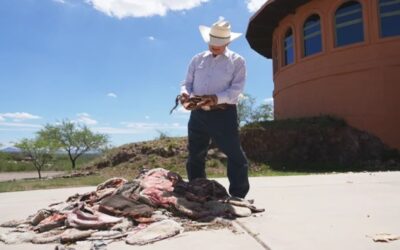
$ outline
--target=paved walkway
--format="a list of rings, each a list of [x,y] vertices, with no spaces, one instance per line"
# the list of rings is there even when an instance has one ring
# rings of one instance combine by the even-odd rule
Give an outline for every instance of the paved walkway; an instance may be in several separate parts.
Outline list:
[[[8,181],[12,180],[31,179],[36,179],[38,178],[38,174],[37,171],[32,171],[28,172],[0,172],[0,182]],[[67,172],[61,171],[42,171],[41,174],[42,178],[47,177],[52,177],[64,175]]]
[[[181,250],[225,249],[230,250],[263,250],[267,249],[280,250],[332,250],[336,249],[363,250],[400,250],[400,240],[387,243],[375,243],[369,236],[381,233],[388,233],[400,235],[400,172],[380,172],[376,173],[339,174],[281,177],[263,177],[251,178],[251,190],[247,198],[254,198],[257,206],[266,208],[266,212],[256,216],[240,219],[235,223],[241,232],[235,234],[228,230],[201,231],[184,233],[176,237],[158,242],[147,246],[138,247],[127,245],[123,242],[111,243],[107,249],[145,249],[164,250],[168,249]],[[0,205],[1,221],[24,218],[51,203],[63,200],[74,193],[94,190],[94,186],[79,188],[60,189],[5,193],[0,194]],[[0,249],[54,249],[54,245],[34,245],[30,244],[12,245],[5,245],[0,242]],[[74,248],[90,250],[89,244],[81,243]],[[222,184],[227,185],[226,179],[218,179]]]

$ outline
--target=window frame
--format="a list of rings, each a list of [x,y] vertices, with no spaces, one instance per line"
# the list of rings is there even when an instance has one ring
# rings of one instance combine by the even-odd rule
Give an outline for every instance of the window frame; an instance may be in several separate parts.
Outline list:
[[[302,58],[306,58],[310,57],[323,53],[324,49],[323,36],[324,35],[323,30],[322,19],[320,14],[316,12],[313,12],[308,15],[307,16],[304,20],[301,27],[301,31],[302,49]],[[305,32],[305,23],[311,18],[315,16],[317,16],[319,19],[319,29],[320,43],[321,47],[320,51],[310,54],[306,55],[306,43],[305,45],[306,40],[304,30]]]
[[[292,26],[288,26],[283,34],[283,38],[281,42],[282,48],[282,65],[280,66],[284,67],[292,65],[295,63],[296,54],[295,45],[295,30]],[[291,63],[287,63],[286,51],[286,39],[288,36],[286,35],[290,32],[288,31],[291,31],[292,41],[292,45],[291,47],[293,56],[292,54],[292,56],[293,58]]]
[[[381,1],[383,0],[377,0],[376,3],[378,19],[378,26],[379,32],[378,34],[380,39],[385,39],[389,38],[398,37],[400,36],[400,32],[399,34],[392,35],[388,35],[384,36],[382,34],[383,28],[382,24],[381,7]],[[400,2],[400,0],[393,0],[393,2],[397,1]],[[397,11],[400,12],[400,10]]]
[[[364,7],[362,2],[358,0],[349,0],[351,1],[347,1],[343,2],[335,8],[332,14],[333,16],[332,25],[333,23],[333,46],[335,49],[354,45],[358,45],[366,42],[366,40],[367,36],[365,26],[366,28],[366,24],[364,16],[365,16],[365,12]],[[337,11],[345,5],[352,2],[356,3],[360,5],[361,15],[361,21],[362,27],[361,29],[363,38],[360,41],[342,44],[338,45],[338,32],[336,20],[337,16]],[[354,11],[350,11],[350,13],[343,13],[348,15],[356,12],[353,10]],[[344,23],[354,22],[354,20],[351,20]],[[346,25],[348,26],[352,25],[351,23],[350,25]]]

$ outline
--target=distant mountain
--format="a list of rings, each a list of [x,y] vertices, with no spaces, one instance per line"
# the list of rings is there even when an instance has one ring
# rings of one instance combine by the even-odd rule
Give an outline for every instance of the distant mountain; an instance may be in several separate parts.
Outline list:
[[[12,153],[18,153],[22,151],[20,149],[16,147],[11,146],[9,147],[5,147],[7,148],[0,149],[1,152]]]

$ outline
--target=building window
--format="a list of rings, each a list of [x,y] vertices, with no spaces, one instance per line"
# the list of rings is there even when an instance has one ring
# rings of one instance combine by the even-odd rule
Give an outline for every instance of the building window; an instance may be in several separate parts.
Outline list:
[[[284,51],[284,65],[292,64],[294,61],[294,49],[293,44],[294,46],[294,40],[293,33],[291,28],[289,28],[285,34],[284,41],[284,47],[283,45]]]
[[[348,1],[340,6],[336,11],[335,16],[335,25],[336,37],[335,46],[338,47],[360,42],[364,41],[363,20],[362,5],[356,1]]]
[[[322,50],[322,42],[321,31],[320,18],[317,14],[310,16],[305,22],[303,28],[304,54],[302,55],[307,56],[323,51]]]
[[[380,25],[381,38],[382,37],[386,37],[400,35],[400,0],[380,0],[379,3]]]

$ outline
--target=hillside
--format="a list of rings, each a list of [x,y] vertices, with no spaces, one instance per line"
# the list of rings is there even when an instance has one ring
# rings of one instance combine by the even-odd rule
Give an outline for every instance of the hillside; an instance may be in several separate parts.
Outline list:
[[[127,144],[111,150],[84,167],[84,171],[98,171],[107,176],[117,176],[134,177],[144,168],[155,168],[159,167],[174,171],[183,176],[187,175],[186,174],[185,166],[187,157],[187,137],[168,137],[156,140]],[[215,147],[211,146],[208,152],[207,161],[207,171],[210,176],[220,176],[225,174],[226,156]]]
[[[378,137],[350,126],[343,120],[327,116],[317,117],[271,121],[250,124],[241,129],[241,137],[242,145],[249,158],[257,162],[267,162],[273,169],[278,170],[315,171],[319,172],[330,171],[372,171],[395,170],[400,169],[400,154],[398,150],[390,148],[383,143]]]
[[[400,155],[398,151],[388,148],[375,136],[348,126],[344,121],[328,117],[316,117],[312,118],[280,121],[273,121],[251,124],[241,128],[241,138],[243,148],[250,161],[250,175],[267,175],[269,171],[324,172],[337,171],[367,171],[400,170]],[[187,157],[187,137],[173,138],[166,137],[158,140],[128,144],[115,148],[89,164],[84,168],[85,170],[98,171],[108,176],[126,176],[133,177],[137,175],[142,168],[153,168],[160,167],[174,171],[185,176],[185,165]],[[210,176],[218,176],[225,175],[226,156],[222,153],[212,143],[208,152],[207,161],[207,171]]]

